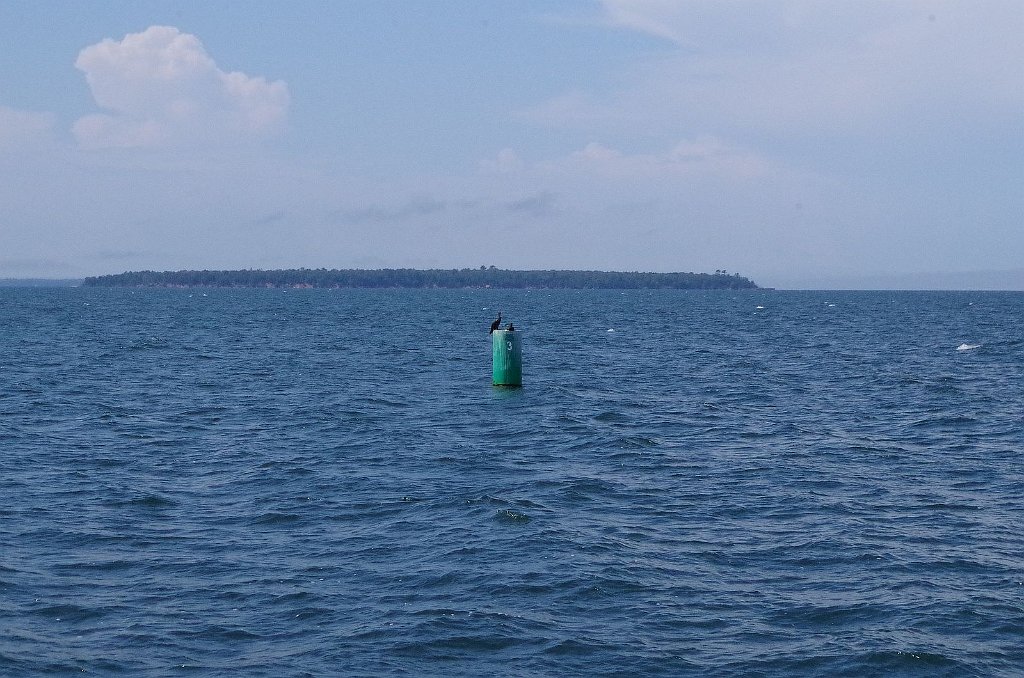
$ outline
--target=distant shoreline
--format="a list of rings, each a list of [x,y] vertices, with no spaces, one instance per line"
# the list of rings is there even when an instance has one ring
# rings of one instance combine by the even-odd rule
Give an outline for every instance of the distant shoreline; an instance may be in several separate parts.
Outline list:
[[[405,288],[593,289],[760,289],[751,279],[724,271],[712,273],[668,273],[556,270],[505,270],[491,266],[471,269],[313,269],[249,270],[190,270],[155,272],[144,271],[89,277],[82,281],[82,287],[173,287],[280,288]]]

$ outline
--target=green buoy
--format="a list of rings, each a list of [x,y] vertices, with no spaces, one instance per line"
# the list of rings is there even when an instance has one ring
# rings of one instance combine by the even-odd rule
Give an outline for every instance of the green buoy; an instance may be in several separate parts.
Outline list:
[[[522,362],[521,333],[514,330],[495,330],[491,333],[492,341],[492,380],[494,386],[503,386],[520,387],[522,383]]]

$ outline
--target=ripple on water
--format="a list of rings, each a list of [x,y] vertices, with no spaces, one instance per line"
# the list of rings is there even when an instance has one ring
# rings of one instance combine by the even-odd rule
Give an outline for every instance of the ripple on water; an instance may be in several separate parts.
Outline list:
[[[978,295],[968,315],[957,294],[615,291],[339,291],[209,290],[207,298],[177,290],[75,290],[13,293],[0,289],[0,324],[6,328],[0,410],[6,472],[0,475],[0,639],[0,675],[71,673],[162,675],[184,671],[213,675],[799,675],[1014,676],[1024,664],[1019,514],[1024,365],[1018,328],[1024,295]],[[523,319],[526,387],[512,392],[490,388],[485,306]],[[602,341],[579,345],[596,330]]]

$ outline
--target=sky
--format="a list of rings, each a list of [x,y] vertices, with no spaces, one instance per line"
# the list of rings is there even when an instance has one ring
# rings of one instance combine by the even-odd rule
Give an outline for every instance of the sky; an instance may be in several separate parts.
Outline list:
[[[1002,0],[314,0],[223,2],[3,0],[0,4],[0,278],[72,278],[131,270],[283,268],[447,268],[586,269],[741,273],[763,286],[787,288],[1024,288],[1024,1]]]

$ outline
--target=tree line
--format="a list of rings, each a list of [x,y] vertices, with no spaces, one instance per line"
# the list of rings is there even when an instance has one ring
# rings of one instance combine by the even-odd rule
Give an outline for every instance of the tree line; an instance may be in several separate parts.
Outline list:
[[[510,270],[482,266],[478,268],[448,269],[354,269],[218,270],[142,271],[90,277],[81,284],[88,287],[192,287],[345,288],[471,288],[628,289],[754,289],[758,286],[746,277],[720,270],[713,273],[662,273],[561,270]]]

